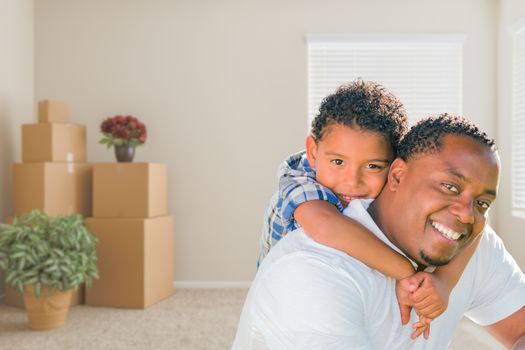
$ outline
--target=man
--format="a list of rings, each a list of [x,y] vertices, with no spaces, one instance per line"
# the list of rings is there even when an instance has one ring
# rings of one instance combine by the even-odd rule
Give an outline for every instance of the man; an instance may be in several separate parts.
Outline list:
[[[376,200],[353,200],[344,213],[361,223],[394,249],[408,257],[418,269],[446,264],[463,249],[482,234],[479,246],[450,296],[448,309],[431,324],[430,340],[410,338],[411,327],[402,325],[395,292],[395,280],[385,276],[342,252],[315,243],[300,229],[292,232],[273,248],[260,267],[245,303],[233,349],[446,349],[459,320],[464,314],[485,327],[506,347],[525,342],[525,277],[494,232],[485,225],[488,209],[496,196],[499,174],[499,160],[493,141],[471,123],[462,118],[445,115],[426,119],[411,129],[400,145],[397,158],[391,165],[386,186]],[[418,317],[413,312],[410,323],[415,323]]]

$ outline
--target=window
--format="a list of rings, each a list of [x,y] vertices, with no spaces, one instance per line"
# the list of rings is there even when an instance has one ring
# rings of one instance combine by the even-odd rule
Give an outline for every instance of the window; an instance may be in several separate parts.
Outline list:
[[[339,85],[359,78],[376,81],[393,92],[405,105],[411,122],[430,115],[445,112],[461,114],[462,106],[462,52],[463,38],[459,36],[406,36],[400,35],[396,36],[354,36],[336,37],[308,36],[309,74],[309,110],[308,125],[318,112],[319,105],[324,97],[334,92]]]
[[[512,115],[512,140],[511,147],[512,151],[511,174],[512,179],[511,183],[512,201],[512,216],[525,218],[525,122],[525,28],[523,26],[514,33],[513,70]]]

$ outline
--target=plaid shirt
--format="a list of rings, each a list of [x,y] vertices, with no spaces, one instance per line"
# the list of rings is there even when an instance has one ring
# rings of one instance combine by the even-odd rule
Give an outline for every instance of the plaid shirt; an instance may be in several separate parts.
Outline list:
[[[280,166],[278,170],[279,189],[272,197],[265,213],[264,222],[260,245],[260,251],[257,266],[260,264],[269,251],[288,231],[291,231],[301,226],[293,218],[294,211],[299,205],[307,201],[314,200],[326,200],[335,205],[342,212],[344,208],[339,200],[331,190],[323,186],[316,181],[316,173],[307,160],[305,151],[303,151],[292,155],[285,161]]]

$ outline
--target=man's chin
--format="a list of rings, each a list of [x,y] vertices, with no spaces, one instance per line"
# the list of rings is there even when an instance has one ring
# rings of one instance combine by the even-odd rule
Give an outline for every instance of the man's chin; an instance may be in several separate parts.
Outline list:
[[[432,266],[436,267],[443,266],[449,263],[452,258],[447,258],[447,259],[436,257],[431,257],[424,253],[426,252],[421,251],[420,254],[420,259],[428,266]]]

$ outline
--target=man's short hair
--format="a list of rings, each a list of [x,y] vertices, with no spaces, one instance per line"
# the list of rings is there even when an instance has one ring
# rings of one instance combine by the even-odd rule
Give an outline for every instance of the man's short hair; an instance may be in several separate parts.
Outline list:
[[[362,130],[377,132],[385,136],[395,153],[400,140],[408,129],[407,113],[401,101],[383,86],[371,81],[364,81],[359,79],[351,83],[340,86],[335,93],[328,96],[321,103],[318,114],[312,122],[311,134],[316,142],[320,141],[329,127],[335,124],[340,124],[352,127],[356,126]]]
[[[397,156],[406,161],[419,155],[425,155],[439,152],[441,150],[443,137],[447,135],[453,135],[466,136],[484,145],[493,151],[497,151],[495,141],[471,121],[460,116],[445,113],[437,116],[432,116],[422,120],[412,127],[399,144]]]

